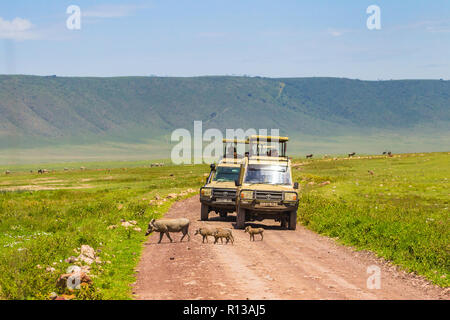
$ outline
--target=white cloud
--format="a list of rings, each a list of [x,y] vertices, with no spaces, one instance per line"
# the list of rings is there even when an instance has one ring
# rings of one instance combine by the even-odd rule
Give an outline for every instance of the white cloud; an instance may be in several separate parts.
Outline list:
[[[25,40],[34,38],[37,36],[32,32],[33,24],[29,20],[18,17],[10,21],[4,19],[0,17],[0,38],[3,39]]]
[[[89,18],[117,18],[129,16],[133,14],[137,10],[144,7],[135,5],[103,5],[101,6],[97,6],[85,11],[84,12],[82,8],[82,16]]]
[[[426,29],[428,32],[437,33],[450,33],[450,26],[428,26]]]
[[[395,29],[400,30],[420,29],[433,33],[446,33],[450,32],[450,20],[425,20],[409,24],[395,27]]]
[[[343,35],[348,33],[352,33],[356,31],[355,30],[349,29],[338,29],[330,28],[328,29],[327,30],[327,34],[332,36],[335,37],[339,37]]]
[[[329,34],[335,37],[339,37],[339,36],[343,35],[343,32],[335,30],[329,30],[328,33]]]

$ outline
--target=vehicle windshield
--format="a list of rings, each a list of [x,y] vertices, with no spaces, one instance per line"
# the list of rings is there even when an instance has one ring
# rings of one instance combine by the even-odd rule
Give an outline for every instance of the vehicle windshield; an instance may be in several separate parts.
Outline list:
[[[244,180],[244,183],[257,184],[272,184],[287,185],[291,185],[291,179],[289,170],[288,166],[274,165],[261,165],[253,164],[248,166]]]
[[[213,181],[224,182],[233,182],[237,180],[238,180],[240,172],[240,167],[217,167],[216,170],[215,174],[213,178]]]

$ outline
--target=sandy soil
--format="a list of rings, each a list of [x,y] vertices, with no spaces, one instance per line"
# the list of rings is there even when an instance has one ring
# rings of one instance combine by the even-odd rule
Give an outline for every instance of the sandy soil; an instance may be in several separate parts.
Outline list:
[[[182,234],[172,234],[173,244],[164,236],[162,243],[158,244],[159,234],[152,234],[145,244],[143,255],[137,269],[137,280],[132,291],[137,299],[444,299],[449,300],[449,291],[432,285],[420,277],[403,272],[382,259],[377,258],[371,253],[358,251],[338,244],[332,239],[318,235],[300,226],[294,231],[282,230],[273,221],[265,220],[261,224],[265,229],[263,241],[249,242],[249,236],[242,230],[233,230],[235,244],[213,244],[213,237],[208,243],[202,244],[201,235],[194,236],[194,230],[203,225],[208,225],[233,228],[235,219],[233,215],[223,221],[214,213],[210,213],[210,222],[200,222],[200,205],[198,196],[192,198],[176,202],[165,217],[188,217],[191,221],[191,241],[179,243]],[[374,265],[381,269],[381,289],[367,289],[368,276],[367,268]]]

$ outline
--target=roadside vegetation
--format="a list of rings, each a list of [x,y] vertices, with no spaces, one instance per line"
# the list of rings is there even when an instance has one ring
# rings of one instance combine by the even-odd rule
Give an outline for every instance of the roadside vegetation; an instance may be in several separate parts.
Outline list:
[[[88,167],[113,167],[113,164],[85,164],[86,170],[77,169],[66,171],[60,169],[46,174],[15,172],[9,175],[1,174],[0,179],[0,241],[0,299],[48,299],[50,293],[71,295],[75,299],[132,299],[131,284],[135,281],[134,269],[139,260],[148,222],[153,218],[161,217],[175,200],[195,194],[204,180],[203,174],[208,171],[208,166],[180,166],[120,168],[107,170],[103,169],[93,169]],[[92,263],[89,275],[93,285],[71,292],[56,285],[59,275],[67,273],[68,267],[75,263],[64,261],[71,256],[77,256],[82,245],[88,245],[94,249],[102,263]],[[120,220],[135,221],[137,225],[123,227]],[[108,226],[118,226],[113,229]]]
[[[382,156],[345,159],[296,160],[297,166],[293,173],[296,180],[301,181],[302,189],[299,212],[300,223],[319,233],[338,239],[341,243],[354,246],[359,249],[369,250],[403,268],[408,271],[423,275],[434,283],[444,287],[449,287],[450,255],[450,226],[449,208],[450,190],[449,186],[450,172],[450,154],[446,153],[405,154],[388,157]]]

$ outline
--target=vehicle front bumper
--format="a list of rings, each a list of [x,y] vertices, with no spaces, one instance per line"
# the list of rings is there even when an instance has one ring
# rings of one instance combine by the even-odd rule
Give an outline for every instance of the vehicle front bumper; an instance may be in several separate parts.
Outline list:
[[[237,202],[240,208],[252,210],[257,211],[263,211],[268,213],[271,212],[276,212],[289,211],[298,209],[299,201],[282,201],[276,202],[276,205],[267,205],[267,203],[273,204],[273,202],[268,202],[256,200],[241,200]]]
[[[203,204],[210,206],[210,207],[228,209],[235,209],[236,205],[236,203],[235,199],[231,199],[233,200],[227,202],[219,201],[217,199],[209,197],[200,197],[200,202]]]

